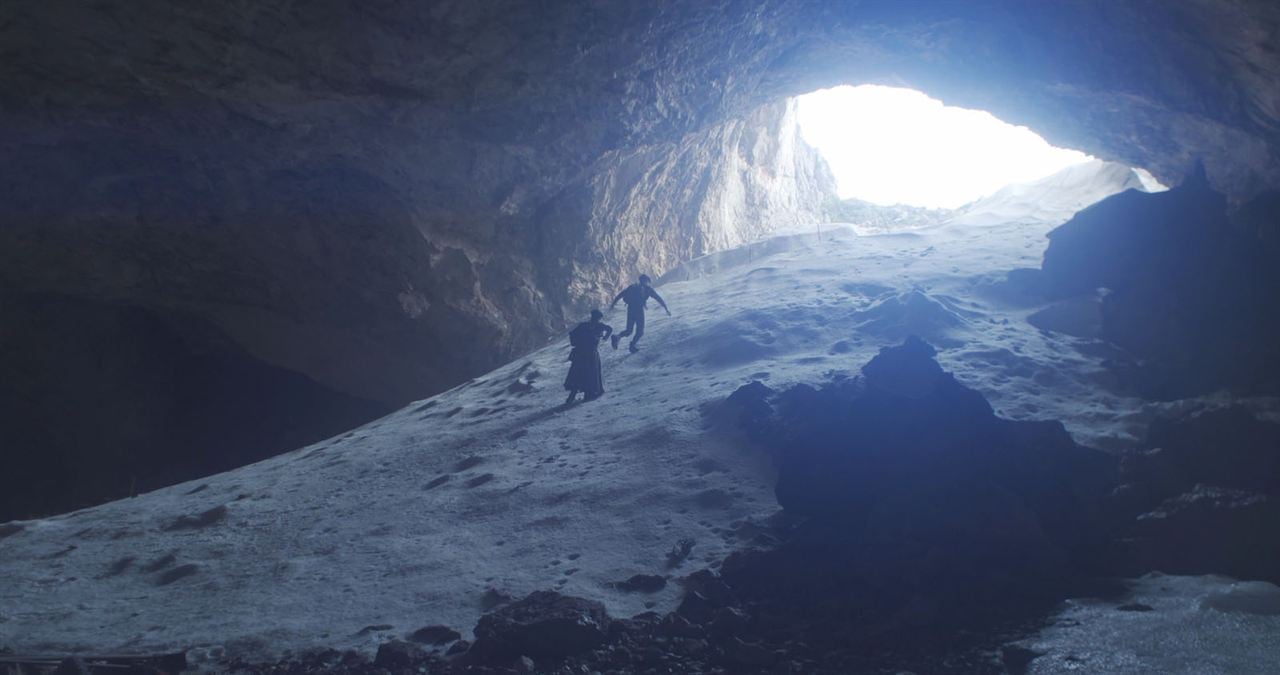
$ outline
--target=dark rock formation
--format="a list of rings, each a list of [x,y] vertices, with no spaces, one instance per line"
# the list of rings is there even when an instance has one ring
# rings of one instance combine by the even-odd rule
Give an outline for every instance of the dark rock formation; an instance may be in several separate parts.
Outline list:
[[[605,641],[609,629],[610,619],[603,606],[596,602],[562,595],[551,591],[537,591],[516,602],[483,616],[475,629],[476,641],[470,652],[486,660],[507,661],[523,656],[558,659],[591,650]]]
[[[1260,421],[1241,407],[1203,411],[1171,419],[1158,419],[1152,423],[1145,449],[1123,459],[1120,485],[1116,492],[1118,566],[1125,572],[1140,573],[1152,570],[1188,574],[1221,573],[1241,578],[1280,581],[1280,541],[1273,535],[1280,526],[1280,425]]]
[[[425,655],[423,648],[413,643],[395,640],[380,644],[373,663],[374,667],[396,670],[412,666]]]
[[[1173,418],[1158,418],[1150,425],[1145,452],[1126,458],[1122,465],[1124,480],[1147,486],[1149,499],[1157,501],[1182,493],[1201,483],[1271,493],[1280,493],[1280,425],[1259,420],[1244,407],[1235,407],[1205,410]]]
[[[1113,461],[1102,453],[1076,445],[1057,422],[1015,422],[997,418],[981,395],[959,384],[935,362],[932,347],[913,337],[898,347],[886,348],[863,368],[864,379],[841,381],[816,389],[801,384],[776,395],[754,385],[735,392],[751,437],[771,450],[778,466],[777,499],[788,512],[807,519],[777,550],[730,558],[722,574],[739,595],[769,605],[804,624],[857,615],[879,617],[873,621],[936,627],[993,618],[1004,612],[1061,597],[1077,579],[1095,573],[1107,493],[1114,482]],[[770,415],[761,415],[761,403],[770,405]]]
[[[1124,379],[1144,395],[1164,399],[1185,397],[1224,387],[1255,393],[1280,391],[1280,309],[1280,257],[1270,257],[1259,229],[1238,226],[1229,219],[1226,197],[1210,188],[1203,174],[1194,174],[1179,187],[1162,193],[1125,192],[1093,205],[1051,233],[1042,268],[1044,289],[1053,297],[1091,296],[1102,288],[1100,337],[1124,348],[1135,358]],[[1266,208],[1255,204],[1245,212],[1252,219]]]
[[[1140,571],[1154,570],[1175,574],[1219,573],[1242,579],[1260,579],[1280,583],[1280,541],[1274,534],[1280,530],[1280,500],[1275,496],[1252,491],[1204,485],[1197,485],[1189,491],[1160,503],[1155,509],[1139,516],[1130,530],[1133,539],[1124,542],[1128,565]]]

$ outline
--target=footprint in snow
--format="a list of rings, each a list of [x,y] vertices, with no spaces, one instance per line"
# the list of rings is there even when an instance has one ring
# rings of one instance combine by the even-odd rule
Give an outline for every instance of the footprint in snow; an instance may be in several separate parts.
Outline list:
[[[472,468],[482,463],[485,460],[481,457],[472,455],[459,461],[454,467],[452,471],[454,473],[458,473]]]
[[[156,581],[156,585],[161,586],[169,585],[178,580],[196,574],[199,570],[199,566],[195,564],[185,564],[162,573]]]
[[[487,483],[491,481],[495,478],[494,474],[488,473],[473,478],[467,481],[466,484],[468,488],[473,488]]]

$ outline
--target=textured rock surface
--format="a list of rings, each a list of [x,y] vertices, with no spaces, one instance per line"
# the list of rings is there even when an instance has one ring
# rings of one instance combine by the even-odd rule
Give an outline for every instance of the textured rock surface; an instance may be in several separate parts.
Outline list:
[[[1101,336],[1128,351],[1134,363],[1116,364],[1124,382],[1146,398],[1179,399],[1225,387],[1247,393],[1274,393],[1280,390],[1280,345],[1268,337],[1280,333],[1280,277],[1274,252],[1268,252],[1253,229],[1229,218],[1226,197],[1208,187],[1202,175],[1193,174],[1185,183],[1164,193],[1149,194],[1128,190],[1085,209],[1049,234],[1050,244],[1044,255],[1042,281],[1047,292],[1059,297],[1094,298],[1099,287],[1108,290],[1099,304]]]
[[[1276,27],[1280,9],[1262,1],[1090,2],[1043,6],[1012,2],[831,4],[812,0],[659,4],[410,2],[224,3],[178,5],[157,0],[86,3],[17,0],[0,6],[0,155],[0,289],[53,294],[200,318],[251,358],[307,376],[319,389],[395,404],[452,385],[537,343],[637,271],[663,272],[681,260],[756,236],[778,223],[815,214],[828,181],[811,152],[798,144],[783,99],[824,85],[866,82],[903,84],[1034,127],[1053,141],[1142,167],[1171,183],[1196,156],[1204,159],[1210,180],[1234,201],[1279,183]],[[108,345],[107,335],[85,331],[85,343]]]
[[[611,620],[601,603],[547,591],[538,591],[510,605],[490,613],[481,618],[475,629],[476,641],[473,651],[486,658],[504,660],[526,656],[537,658],[561,658],[589,650],[605,641]]]
[[[770,449],[778,469],[776,497],[786,511],[805,520],[785,546],[759,557],[747,556],[738,572],[755,586],[771,575],[777,579],[768,591],[803,598],[826,592],[844,597],[874,587],[879,602],[896,612],[911,613],[912,594],[925,595],[930,614],[971,617],[972,605],[998,607],[1010,597],[1028,601],[1057,594],[1091,564],[1099,545],[1105,496],[1113,483],[1113,460],[1101,452],[1077,445],[1057,421],[1013,421],[997,417],[982,394],[961,384],[938,364],[932,346],[912,336],[898,346],[884,348],[862,368],[863,379],[837,381],[817,389],[801,384],[773,396],[759,386],[744,385],[729,400],[748,436]]]
[[[1144,451],[1123,458],[1121,478],[1125,483],[1116,491],[1118,512],[1122,519],[1118,552],[1126,572],[1161,571],[1192,574],[1219,573],[1242,579],[1280,580],[1280,543],[1273,535],[1280,520],[1280,425],[1257,419],[1243,406],[1199,411],[1176,417],[1154,419]]]

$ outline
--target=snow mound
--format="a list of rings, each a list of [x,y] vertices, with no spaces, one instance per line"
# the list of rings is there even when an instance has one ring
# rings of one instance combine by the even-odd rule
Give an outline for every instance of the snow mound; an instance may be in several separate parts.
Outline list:
[[[882,299],[865,310],[856,313],[856,327],[858,332],[876,337],[886,342],[900,341],[910,336],[919,336],[941,346],[957,346],[963,342],[950,337],[956,328],[966,325],[969,318],[976,317],[977,313],[963,309],[959,300],[945,296],[933,297],[918,290],[913,290],[907,293]]]

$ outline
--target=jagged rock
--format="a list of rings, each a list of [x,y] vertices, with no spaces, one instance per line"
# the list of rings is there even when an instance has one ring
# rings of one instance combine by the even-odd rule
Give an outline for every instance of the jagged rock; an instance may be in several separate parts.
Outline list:
[[[1022,503],[1054,536],[1073,541],[1083,535],[1111,478],[1111,462],[1104,454],[1076,445],[1057,422],[1014,422],[998,419],[981,394],[958,383],[936,363],[932,347],[913,337],[898,347],[885,348],[864,367],[865,389],[838,384],[819,390],[799,386],[778,396],[777,436],[770,439],[779,465],[778,499],[785,509],[818,519],[850,519],[907,492],[944,494],[960,485],[984,490],[988,482]]]
[[[426,652],[419,646],[415,644],[398,640],[393,640],[379,645],[373,664],[377,668],[397,669],[409,667],[426,656]]]
[[[486,658],[497,659],[513,658],[524,655],[536,658],[560,658],[590,650],[606,640],[610,619],[603,606],[596,602],[548,591],[537,591],[522,599],[482,617],[475,628],[476,642],[472,651]]]
[[[748,384],[739,387],[727,398],[726,403],[735,413],[734,422],[749,433],[757,432],[758,426],[766,420],[772,411],[767,400],[776,394],[774,390],[758,380],[754,380]]]
[[[1210,243],[1228,232],[1212,232],[1225,221],[1226,199],[1211,189],[1201,174],[1194,174],[1180,186],[1161,193],[1129,191],[1110,197],[1085,209],[1051,232],[1042,263],[1043,279],[1049,294],[1060,297],[1094,293],[1097,288],[1106,288],[1113,292],[1126,291],[1140,284],[1149,275],[1171,273],[1187,261],[1187,246]]]
[[[908,623],[932,616],[941,621],[960,617],[960,607],[996,607],[1014,597],[1031,602],[1056,598],[1072,575],[1095,557],[1104,539],[1100,533],[1106,495],[1115,481],[1114,460],[1097,451],[1078,446],[1057,422],[1016,422],[999,419],[981,394],[960,384],[934,360],[935,349],[915,337],[898,346],[885,348],[863,368],[862,380],[835,382],[817,389],[800,384],[769,398],[770,414],[758,414],[753,438],[772,450],[779,470],[776,494],[786,511],[808,518],[777,551],[731,556],[721,570],[732,589],[776,602],[819,609],[828,602],[813,603],[812,596],[827,588],[832,606],[846,602],[846,616],[871,601],[853,589],[877,588],[876,607],[903,611],[922,597],[940,609],[895,614]],[[679,612],[698,622],[708,622],[716,608],[697,593],[689,593]]]
[[[1181,398],[1228,386],[1248,392],[1280,392],[1280,343],[1259,338],[1280,332],[1280,271],[1255,234],[1230,223],[1225,196],[1210,188],[1202,170],[1191,175],[1182,185],[1163,193],[1124,192],[1085,209],[1051,233],[1042,266],[1044,286],[1053,297],[1092,296],[1098,288],[1106,288],[1101,304],[1101,337],[1126,349],[1135,362],[1116,366],[1122,380],[1145,396],[1163,399]]]
[[[458,640],[462,637],[460,633],[446,626],[438,625],[423,627],[413,632],[407,639],[413,642],[421,644],[441,645]]]

